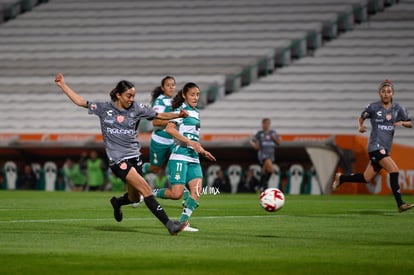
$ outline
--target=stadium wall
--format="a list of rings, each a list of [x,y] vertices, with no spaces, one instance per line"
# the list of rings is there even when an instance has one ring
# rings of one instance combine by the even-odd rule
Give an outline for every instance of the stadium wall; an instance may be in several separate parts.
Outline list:
[[[76,161],[84,150],[96,149],[101,157],[105,157],[101,134],[0,134],[0,168],[6,161],[13,160],[21,167],[28,162],[37,162],[42,164],[48,161],[53,161],[61,168],[66,158],[70,157]],[[281,183],[286,184],[287,178],[286,173],[292,164],[300,164],[307,170],[314,165],[307,149],[316,147],[327,148],[337,152],[346,161],[338,162],[337,169],[326,171],[326,177],[333,177],[335,172],[347,172],[362,173],[368,163],[367,144],[367,137],[360,135],[339,135],[333,136],[328,134],[304,135],[280,135],[283,143],[276,151],[276,162],[283,172]],[[248,142],[250,135],[246,134],[206,134],[201,137],[203,145],[216,156],[221,167],[225,168],[233,164],[239,164],[245,172],[249,165],[257,163],[257,154],[250,146]],[[414,163],[409,159],[414,153],[413,147],[394,144],[392,150],[392,156],[400,168],[400,180],[402,193],[409,194],[414,194]],[[381,173],[374,182],[366,185],[354,183],[347,184],[341,187],[335,194],[379,194],[386,195],[391,194],[386,173]],[[148,159],[148,146],[151,134],[141,133],[139,139],[142,145],[143,161]],[[202,164],[205,169],[213,163],[202,159]],[[325,193],[330,193],[327,188]]]

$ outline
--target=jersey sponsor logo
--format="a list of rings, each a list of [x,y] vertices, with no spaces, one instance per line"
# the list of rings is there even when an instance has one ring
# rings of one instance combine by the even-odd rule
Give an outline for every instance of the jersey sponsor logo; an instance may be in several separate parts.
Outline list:
[[[135,133],[135,131],[131,129],[130,130],[126,129],[109,128],[108,126],[107,131],[107,133],[112,134],[121,134],[130,135]]]
[[[386,131],[390,131],[394,130],[394,126],[392,125],[387,125],[389,126],[385,125],[378,125],[378,129]]]

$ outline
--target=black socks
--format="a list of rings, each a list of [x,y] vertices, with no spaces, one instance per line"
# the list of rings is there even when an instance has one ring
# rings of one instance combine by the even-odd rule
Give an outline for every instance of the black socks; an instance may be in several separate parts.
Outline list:
[[[157,201],[153,195],[143,198],[146,205],[155,216],[165,225],[166,225],[169,220],[169,218],[166,213],[162,207]]]
[[[117,198],[118,202],[118,204],[122,206],[123,205],[127,205],[133,203],[129,200],[128,195],[128,193],[126,193],[122,196]]]
[[[263,187],[263,190],[267,188],[268,184],[268,182],[272,174],[273,173],[266,173],[262,175],[260,181],[260,185],[262,189]]]
[[[402,200],[400,190],[399,179],[399,175],[398,171],[393,173],[389,173],[390,186],[395,199],[398,206],[402,205],[404,203]],[[350,175],[341,175],[340,179],[340,183],[348,182],[367,183],[363,176],[363,174],[354,174]]]
[[[363,174],[353,174],[349,175],[341,175],[340,178],[340,182],[341,184],[345,182],[352,182],[363,183],[367,183],[367,182],[364,177]]]
[[[400,190],[399,179],[399,173],[397,172],[393,173],[391,173],[389,174],[390,184],[393,194],[398,206],[401,206],[403,203],[401,196]]]

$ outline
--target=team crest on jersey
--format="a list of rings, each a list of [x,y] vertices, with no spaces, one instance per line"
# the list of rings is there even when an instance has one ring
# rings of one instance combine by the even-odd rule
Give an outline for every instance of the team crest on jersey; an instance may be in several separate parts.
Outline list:
[[[386,153],[385,149],[381,149],[380,152],[382,155],[385,155]]]
[[[126,170],[127,169],[127,165],[126,162],[122,162],[121,164],[120,162],[119,168],[122,170]]]
[[[174,180],[178,180],[177,181],[181,179],[180,175],[181,174],[177,173],[174,178],[176,179]]]
[[[386,120],[389,121],[392,119],[392,114],[386,114]]]
[[[122,123],[124,121],[125,117],[121,115],[118,115],[117,118],[118,123]]]
[[[97,109],[97,105],[95,104],[91,104],[90,106],[90,110],[92,110],[92,111]]]

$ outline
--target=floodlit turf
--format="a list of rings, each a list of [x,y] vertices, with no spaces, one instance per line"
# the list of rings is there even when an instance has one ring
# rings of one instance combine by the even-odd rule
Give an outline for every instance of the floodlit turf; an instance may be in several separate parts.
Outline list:
[[[223,194],[202,196],[200,205],[191,219],[192,226],[200,228],[200,232],[182,232],[177,236],[170,236],[160,222],[153,217],[144,205],[136,209],[129,206],[123,207],[124,221],[118,223],[113,218],[109,199],[113,193],[19,192],[0,191],[0,274],[247,274],[414,274],[414,210],[399,214],[391,196],[286,196],[286,206],[278,213],[268,213],[260,208],[256,194],[223,195]],[[169,215],[176,219],[181,213],[180,201],[159,200]],[[405,200],[414,202],[414,197],[404,196]]]

